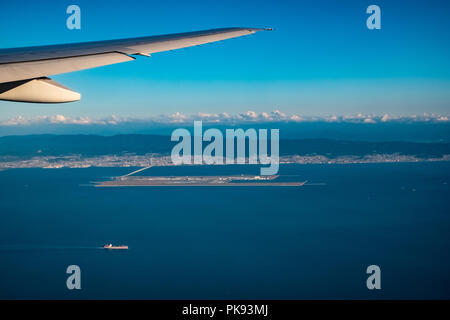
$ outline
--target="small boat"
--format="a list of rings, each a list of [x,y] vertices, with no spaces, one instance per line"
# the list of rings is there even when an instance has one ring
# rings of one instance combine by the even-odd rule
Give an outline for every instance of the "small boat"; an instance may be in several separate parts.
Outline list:
[[[113,244],[107,244],[102,248],[109,249],[116,249],[127,250],[128,248],[129,247],[125,245],[115,246],[111,245]]]

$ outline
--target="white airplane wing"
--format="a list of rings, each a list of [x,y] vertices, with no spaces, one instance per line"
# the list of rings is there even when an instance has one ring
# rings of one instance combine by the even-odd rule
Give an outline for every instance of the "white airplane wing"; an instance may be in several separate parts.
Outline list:
[[[143,55],[148,56],[153,53],[188,47],[237,37],[254,33],[258,31],[271,29],[245,28],[223,28],[201,31],[166,35],[114,40],[45,46],[4,49],[0,49],[0,100],[42,103],[56,103],[76,101],[80,99],[81,95],[63,86],[48,78],[48,76],[81,70],[134,60],[133,55]]]

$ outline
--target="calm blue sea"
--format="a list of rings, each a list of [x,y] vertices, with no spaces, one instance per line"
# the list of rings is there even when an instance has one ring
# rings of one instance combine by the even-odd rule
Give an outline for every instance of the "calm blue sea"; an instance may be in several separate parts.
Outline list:
[[[42,169],[19,169],[0,171],[0,298],[63,299],[83,298],[196,299],[294,299],[437,298],[450,298],[450,163],[434,163],[365,164],[339,165],[287,165],[281,167],[280,173],[313,183],[300,188],[210,187],[159,187],[95,188],[86,184],[129,172],[134,168]],[[219,174],[257,172],[257,168],[239,167],[152,168],[144,174]],[[366,267],[373,264],[381,267],[381,291],[369,291],[366,287]],[[67,290],[65,269],[72,263],[81,267],[81,290]],[[126,244],[131,248],[127,251],[109,251],[97,248],[107,243]]]

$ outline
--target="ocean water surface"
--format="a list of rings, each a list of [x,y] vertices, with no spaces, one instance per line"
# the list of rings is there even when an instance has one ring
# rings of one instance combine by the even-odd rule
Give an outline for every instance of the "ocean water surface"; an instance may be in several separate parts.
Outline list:
[[[303,187],[152,187],[98,188],[90,186],[91,181],[99,181],[130,172],[133,168],[37,169],[16,169],[0,171],[0,298],[5,299],[80,299],[293,299],[450,298],[450,162],[429,163],[354,164],[348,165],[282,165],[279,173],[309,183]],[[140,174],[175,175],[257,173],[259,168],[245,166],[193,167],[154,167]],[[366,267],[373,264],[381,266],[381,290],[366,289]],[[66,267],[73,264],[81,267],[81,290],[68,290],[66,286]],[[111,251],[98,248],[107,243],[126,244],[130,249],[126,251]]]

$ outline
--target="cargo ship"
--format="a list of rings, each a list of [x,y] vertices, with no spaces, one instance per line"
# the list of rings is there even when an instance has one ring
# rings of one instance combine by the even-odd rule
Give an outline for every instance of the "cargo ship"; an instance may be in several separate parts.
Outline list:
[[[128,246],[124,245],[114,246],[111,244],[107,244],[102,248],[107,249],[112,249],[127,250],[128,248]]]

